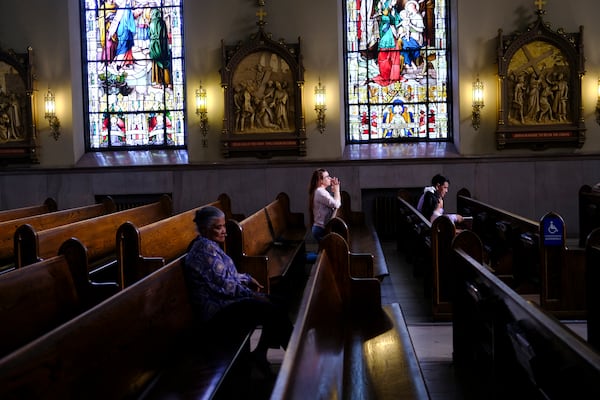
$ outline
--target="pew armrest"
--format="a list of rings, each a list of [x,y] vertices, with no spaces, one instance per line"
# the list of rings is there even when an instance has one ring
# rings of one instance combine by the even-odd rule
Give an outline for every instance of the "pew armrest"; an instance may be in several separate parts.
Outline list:
[[[372,278],[374,275],[374,258],[372,254],[368,253],[350,253],[350,276],[357,278]]]
[[[248,273],[258,281],[263,286],[266,293],[269,293],[270,285],[269,286],[268,267],[268,257],[264,256],[243,256],[237,268],[240,273]]]

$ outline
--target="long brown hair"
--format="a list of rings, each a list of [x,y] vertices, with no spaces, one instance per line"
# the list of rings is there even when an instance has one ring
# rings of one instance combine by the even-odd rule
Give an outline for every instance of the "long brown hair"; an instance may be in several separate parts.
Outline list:
[[[314,213],[313,209],[314,195],[315,191],[319,186],[320,181],[323,179],[323,175],[327,170],[320,168],[313,172],[309,185],[308,190],[308,202],[309,218],[310,226],[312,226],[314,219]]]

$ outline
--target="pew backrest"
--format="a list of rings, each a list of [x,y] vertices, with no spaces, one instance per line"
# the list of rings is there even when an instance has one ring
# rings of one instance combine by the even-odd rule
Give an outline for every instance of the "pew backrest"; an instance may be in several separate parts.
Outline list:
[[[22,218],[34,215],[57,211],[58,207],[56,201],[52,198],[47,198],[42,205],[35,206],[31,206],[18,208],[5,210],[0,211],[0,222],[6,221],[14,219]]]
[[[221,194],[218,200],[187,211],[182,212],[149,224],[138,227],[133,223],[128,221],[121,225],[117,231],[117,260],[119,271],[121,287],[125,287],[145,276],[185,253],[189,245],[198,235],[194,219],[197,210],[203,207],[212,206],[219,208],[224,212],[226,219],[232,219],[240,214],[232,214],[230,198],[225,194]]]
[[[586,244],[586,239],[590,232],[596,228],[600,227],[600,192],[592,188],[592,186],[586,184],[579,189],[578,196],[579,235],[579,246],[583,248]]]
[[[501,397],[522,394],[525,387],[540,391],[548,398],[595,398],[600,396],[600,355],[572,331],[551,315],[517,293],[496,276],[488,268],[472,257],[461,247],[469,241],[457,240],[464,232],[458,235],[453,247],[453,260],[455,267],[453,314],[453,353],[456,364],[474,367],[481,373],[490,373],[480,379],[491,379],[485,392],[495,392]],[[498,376],[513,380],[511,385],[507,380],[493,381]],[[528,377],[519,381],[518,377]]]
[[[19,226],[28,224],[38,231],[47,229],[111,213],[116,211],[116,206],[113,198],[107,197],[101,203],[51,212],[0,222],[0,260],[12,259],[14,248],[14,235]]]
[[[586,288],[587,322],[587,337],[588,343],[598,351],[600,351],[600,292],[597,286],[600,281],[600,228],[596,228],[589,233],[586,240],[586,270],[585,274]]]
[[[47,398],[50,393],[53,398],[85,398],[89,399],[134,398],[140,395],[142,391],[164,365],[179,342],[187,333],[193,317],[182,270],[183,256],[168,265],[37,339],[0,360],[0,398]]]
[[[140,226],[148,224],[172,215],[172,202],[169,196],[164,195],[159,201],[145,205],[61,226],[39,231],[29,225],[20,226],[15,233],[14,242],[15,263],[17,268],[23,267],[39,260],[54,256],[63,242],[72,237],[78,238],[87,248],[88,261],[92,263],[108,256],[116,257],[116,233],[120,225],[128,221]]]
[[[70,239],[61,246],[61,254],[33,264],[25,269],[19,269],[7,274],[0,275],[0,319],[3,327],[0,331],[0,358],[65,322],[86,309],[117,292],[117,286],[108,284],[94,284],[89,281],[88,272],[85,268],[85,249],[81,243],[75,239]]]
[[[290,270],[298,270],[294,266],[299,266],[305,262],[305,241],[306,231],[303,214],[290,212],[289,197],[284,193],[279,193],[274,201],[239,222],[232,220],[227,221],[227,236],[225,245],[226,251],[240,271],[250,274],[270,292],[270,280],[277,280],[286,276]]]

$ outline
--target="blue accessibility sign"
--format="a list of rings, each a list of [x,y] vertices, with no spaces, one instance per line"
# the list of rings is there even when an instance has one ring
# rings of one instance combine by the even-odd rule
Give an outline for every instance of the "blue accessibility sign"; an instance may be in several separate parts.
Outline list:
[[[545,246],[563,246],[564,230],[564,224],[562,219],[558,217],[554,216],[546,216],[542,221],[543,234]]]

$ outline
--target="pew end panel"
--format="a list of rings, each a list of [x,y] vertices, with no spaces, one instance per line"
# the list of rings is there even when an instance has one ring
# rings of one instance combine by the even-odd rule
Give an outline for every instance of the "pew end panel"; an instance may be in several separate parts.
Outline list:
[[[542,274],[541,279],[541,285],[540,304],[543,309],[548,311],[558,318],[567,319],[585,319],[587,314],[586,307],[585,258],[585,249],[580,247],[570,248],[566,245],[566,231],[564,221],[561,216],[554,212],[549,212],[540,221],[540,261]],[[561,242],[555,245],[545,238],[549,236],[543,227],[545,219],[553,219],[560,220],[563,230],[558,234],[562,237]]]
[[[452,270],[450,255],[450,251],[452,243],[456,235],[456,229],[454,223],[446,216],[442,215],[434,220],[431,227],[431,271],[426,276],[432,278],[429,283],[432,293],[432,314],[434,319],[440,321],[447,321],[451,320],[452,309],[451,304]]]
[[[90,280],[89,269],[88,251],[85,245],[77,238],[70,238],[63,243],[58,250],[58,254],[64,256],[66,259],[73,277],[75,286],[78,292],[84,308],[87,309],[99,303],[109,297],[117,293],[120,289],[117,283],[113,282],[94,282]]]
[[[600,228],[596,228],[590,232],[586,240],[586,273],[585,271],[586,289],[587,321],[587,339],[589,344],[600,352],[600,291],[597,290],[597,286],[600,281]]]
[[[579,247],[585,248],[586,243],[586,239],[591,232],[596,228],[600,227],[600,193],[589,185],[585,184],[581,186],[578,192],[578,207],[579,229]]]
[[[36,231],[30,224],[23,224],[14,232],[14,245],[15,267],[18,268],[29,265],[41,260],[38,256],[38,251],[39,245]]]
[[[350,194],[346,191],[342,190],[340,194],[341,198],[341,207],[337,211],[336,215],[348,222],[349,226],[358,225],[366,225],[366,218],[364,212],[352,210],[351,198]]]
[[[281,192],[276,196],[276,200],[275,202],[279,204],[280,208],[280,212],[282,212],[285,217],[286,225],[286,229],[293,228],[292,232],[298,233],[304,231],[306,234],[306,226],[304,220],[304,214],[301,212],[293,212],[291,211],[289,195],[285,192]],[[304,235],[299,239],[304,241]],[[294,236],[292,240],[297,240]]]
[[[324,250],[329,260],[328,265],[333,271],[337,287],[338,287],[342,296],[343,303],[355,312],[361,312],[368,313],[374,310],[378,311],[381,307],[381,294],[380,281],[372,276],[366,277],[359,277],[353,276],[351,271],[360,268],[352,266],[356,260],[364,262],[365,257],[361,255],[356,256],[350,252],[348,244],[343,237],[335,233],[330,233],[323,238],[320,245],[323,252]]]
[[[372,261],[364,260],[368,263],[364,265],[363,272],[356,271],[356,276],[365,277],[377,277],[381,282],[389,273],[381,245],[374,226],[370,225],[349,225],[341,216],[337,215],[329,220],[325,227],[326,233],[336,233],[343,237],[345,241],[349,244],[351,251],[356,254],[371,254]],[[371,275],[365,275],[371,270]]]
[[[245,217],[245,215],[241,213],[235,213],[233,212],[231,199],[229,195],[225,193],[221,193],[218,197],[216,202],[210,204],[221,209],[225,214],[225,220],[233,219],[239,221],[243,220]]]

